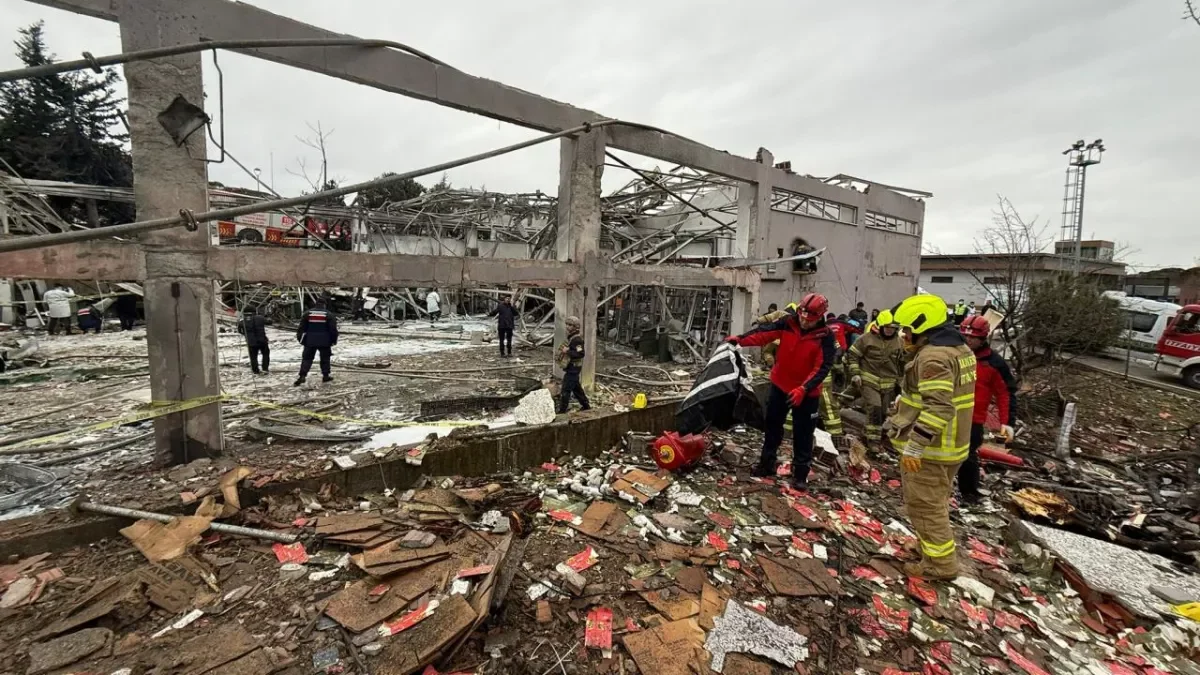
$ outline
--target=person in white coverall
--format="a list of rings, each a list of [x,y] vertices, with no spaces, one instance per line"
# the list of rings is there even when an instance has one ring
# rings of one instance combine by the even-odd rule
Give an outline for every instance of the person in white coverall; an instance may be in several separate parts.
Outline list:
[[[440,304],[440,296],[436,290],[432,288],[426,297],[427,309],[431,321],[437,321],[441,317]]]
[[[75,296],[74,292],[63,285],[59,284],[54,288],[45,292],[42,299],[47,303],[49,319],[48,329],[49,335],[56,335],[60,326],[64,329],[65,333],[71,335],[71,322],[72,312],[70,302]]]

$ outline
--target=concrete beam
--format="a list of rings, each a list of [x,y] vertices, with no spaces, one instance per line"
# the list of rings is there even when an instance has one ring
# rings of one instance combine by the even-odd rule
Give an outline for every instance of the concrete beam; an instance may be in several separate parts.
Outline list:
[[[390,287],[438,285],[506,285],[532,287],[560,287],[577,285],[581,277],[581,266],[557,261],[395,254],[376,254],[281,248],[216,248],[208,250],[208,268],[214,278],[227,281],[264,282],[286,285],[328,285]]]
[[[546,132],[551,132],[606,118],[600,114],[433,63],[393,49],[349,47],[314,47],[240,50],[244,54],[338,78]],[[186,14],[194,29],[193,40],[259,39],[263,38],[296,39],[343,38],[347,36],[264,10],[249,4],[224,0],[171,0],[164,5],[170,14]],[[634,127],[614,128],[609,144],[617,148],[671,162],[691,166],[740,180],[755,180],[757,162],[672,135]],[[120,0],[31,0],[31,2],[114,21],[135,2],[125,4]]]
[[[92,241],[75,244],[20,251],[0,253],[0,268],[6,278],[23,279],[126,281],[142,280],[146,276],[144,251],[138,245],[106,241]]]

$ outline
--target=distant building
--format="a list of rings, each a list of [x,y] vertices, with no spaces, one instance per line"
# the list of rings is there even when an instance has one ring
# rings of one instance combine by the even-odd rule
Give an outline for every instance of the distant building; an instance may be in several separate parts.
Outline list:
[[[920,286],[925,292],[936,295],[952,305],[960,299],[982,305],[990,300],[1006,304],[1010,290],[1021,292],[1022,286],[1061,275],[1071,275],[1073,267],[1073,242],[1059,242],[1064,246],[1070,245],[1072,256],[1053,253],[1021,254],[979,254],[923,255],[921,259]],[[1095,241],[1083,249],[1093,255],[1080,255],[1084,260],[1081,272],[1096,279],[1100,290],[1120,290],[1124,288],[1125,264],[1112,259],[1113,246],[1111,242]],[[1010,276],[1018,277],[1015,283],[1010,280]]]
[[[1087,260],[1112,261],[1114,257],[1114,242],[1102,240],[1085,240],[1080,242],[1080,259]],[[1055,245],[1055,255],[1074,257],[1075,241],[1057,241]]]
[[[1187,269],[1176,267],[1170,267],[1126,276],[1124,291],[1127,295],[1165,302],[1180,303],[1194,302],[1200,291],[1197,287],[1200,282],[1200,268]],[[1189,293],[1185,293],[1186,279],[1190,281]],[[1193,299],[1184,301],[1185,295]]]

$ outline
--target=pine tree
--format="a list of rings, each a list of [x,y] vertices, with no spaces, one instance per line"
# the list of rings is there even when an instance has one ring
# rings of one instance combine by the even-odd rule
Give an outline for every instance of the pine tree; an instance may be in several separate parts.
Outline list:
[[[132,164],[124,144],[129,140],[121,127],[123,98],[115,90],[121,79],[113,70],[98,75],[80,71],[10,82],[0,85],[0,155],[21,177],[124,187],[132,185]],[[18,57],[28,68],[53,63],[55,57],[46,51],[43,22],[20,29],[16,43]],[[98,210],[102,224],[132,220],[133,212],[128,205],[103,201]],[[53,204],[65,219],[84,220],[85,206],[78,200],[58,199]]]

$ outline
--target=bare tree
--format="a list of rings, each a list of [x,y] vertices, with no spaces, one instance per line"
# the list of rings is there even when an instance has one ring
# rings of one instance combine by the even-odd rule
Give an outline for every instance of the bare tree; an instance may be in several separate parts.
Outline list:
[[[1078,278],[1067,273],[1048,278],[1044,256],[1052,249],[1053,233],[1048,224],[1034,219],[1026,220],[1006,197],[999,195],[991,226],[980,232],[974,243],[975,256],[964,259],[960,270],[971,276],[986,293],[991,304],[1006,317],[999,328],[1016,370],[1024,375],[1039,367],[1051,367],[1050,379],[1055,380],[1074,355],[1102,349],[1112,344],[1120,330],[1118,313],[1111,303],[1102,298],[1096,280],[1098,273],[1107,267],[1107,261],[1085,261]]]
[[[296,140],[303,145],[319,153],[319,168],[315,170],[315,175],[310,175],[307,158],[299,155],[296,159],[298,171],[290,168],[286,169],[290,174],[306,180],[314,193],[324,190],[329,183],[328,164],[327,139],[334,133],[333,128],[325,132],[319,119],[315,124],[306,121],[310,136],[296,136]]]
[[[1200,10],[1198,10],[1193,0],[1184,0],[1185,8],[1183,18],[1185,21],[1190,20],[1200,26]]]

